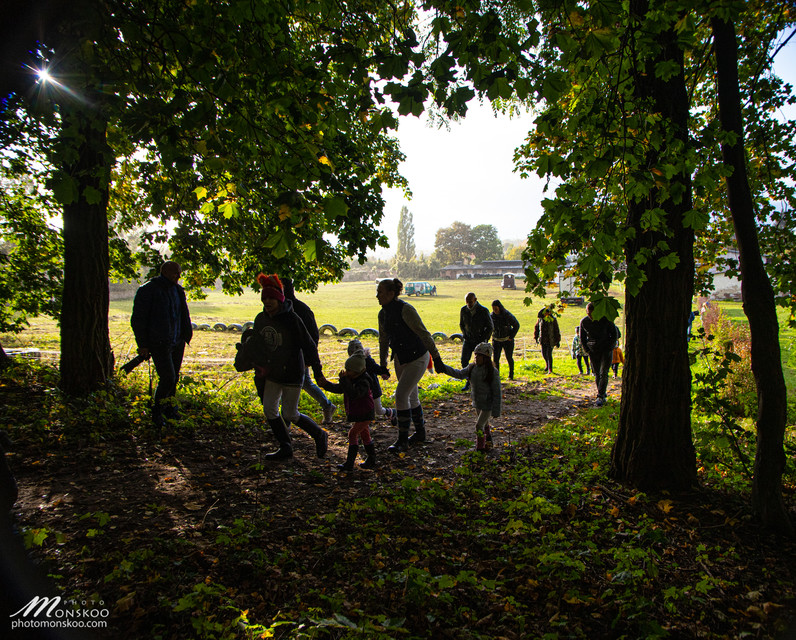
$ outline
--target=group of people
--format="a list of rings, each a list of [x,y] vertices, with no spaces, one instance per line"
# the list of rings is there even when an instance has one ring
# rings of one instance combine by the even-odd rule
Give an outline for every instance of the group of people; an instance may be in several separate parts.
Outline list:
[[[309,416],[299,411],[299,398],[302,388],[319,403],[326,423],[330,423],[337,408],[326,396],[323,390],[343,395],[346,418],[351,424],[346,462],[338,466],[344,471],[352,471],[362,443],[367,457],[360,466],[372,469],[376,464],[376,454],[369,427],[375,417],[384,417],[397,427],[397,440],[387,449],[394,453],[407,452],[410,446],[426,441],[425,419],[417,385],[428,368],[466,381],[476,413],[476,450],[485,451],[491,447],[490,419],[499,417],[501,409],[500,355],[505,354],[509,369],[509,380],[514,378],[514,341],[521,324],[498,300],[493,301],[491,315],[477,300],[475,293],[468,293],[460,314],[460,328],[463,335],[460,370],[444,363],[433,338],[414,307],[400,298],[404,286],[398,278],[380,280],[377,287],[379,342],[378,363],[358,339],[348,343],[346,364],[334,383],[326,378],[318,353],[319,332],[312,310],[296,298],[291,279],[260,273],[257,278],[264,310],[255,317],[253,327],[244,331],[236,347],[235,370],[254,372],[254,384],[278,448],[264,456],[266,460],[284,460],[294,455],[289,425],[294,424],[313,438],[319,459],[328,451],[328,433]],[[153,398],[152,420],[159,429],[168,418],[176,417],[176,407],[170,399],[174,396],[184,351],[193,334],[184,290],[178,283],[181,273],[179,264],[169,261],[162,265],[159,276],[140,286],[134,301],[131,322],[140,355],[151,358],[159,379]],[[610,355],[618,337],[615,325],[605,319],[592,321],[593,304],[578,328],[580,347],[595,373],[598,390],[598,404],[604,404]],[[560,345],[560,333],[552,305],[541,310],[534,333],[542,348],[548,370],[552,374],[552,348]],[[389,379],[391,365],[395,373],[394,409],[382,406],[379,378]]]

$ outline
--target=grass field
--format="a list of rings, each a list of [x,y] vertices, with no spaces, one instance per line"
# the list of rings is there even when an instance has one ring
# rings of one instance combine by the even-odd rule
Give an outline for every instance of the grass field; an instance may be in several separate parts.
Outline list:
[[[438,296],[403,297],[415,307],[429,330],[449,335],[458,331],[459,312],[469,291],[475,292],[481,304],[491,309],[492,300],[498,299],[517,317],[521,325],[516,344],[515,358],[531,360],[524,366],[529,375],[543,372],[539,350],[533,339],[533,329],[539,307],[554,302],[557,291],[551,290],[545,299],[532,299],[529,307],[524,304],[527,295],[523,289],[503,290],[498,279],[478,280],[443,280],[431,281],[437,286]],[[312,307],[319,325],[330,324],[339,329],[350,327],[360,331],[366,328],[377,328],[379,306],[375,298],[376,282],[351,282],[323,285],[314,293],[297,293],[298,297]],[[189,301],[192,317],[197,324],[242,323],[253,319],[262,309],[258,293],[251,292],[239,297],[226,296],[219,291],[210,291],[206,299]],[[110,302],[110,319],[111,341],[118,362],[123,362],[135,353],[135,345],[129,323],[133,300],[129,299]],[[55,352],[59,350],[58,326],[53,320],[41,318],[33,322],[31,328],[18,335],[0,334],[0,339],[6,348],[31,347]],[[197,331],[187,358],[228,360],[234,356],[239,334],[230,332]],[[567,306],[559,320],[562,337],[562,346],[553,353],[562,373],[576,373],[576,367],[568,352],[576,327],[585,313],[585,307]],[[783,310],[780,315],[782,359],[789,392],[796,388],[796,331],[787,328],[787,313]],[[346,339],[325,337],[322,341],[321,350],[324,360],[333,368],[342,362]],[[439,345],[447,362],[457,364],[460,347],[458,343],[444,342]],[[721,303],[728,315],[735,321],[747,322],[740,303]],[[364,342],[375,350],[376,341],[371,339]],[[622,300],[623,291],[612,292]],[[623,329],[623,316],[616,323]]]

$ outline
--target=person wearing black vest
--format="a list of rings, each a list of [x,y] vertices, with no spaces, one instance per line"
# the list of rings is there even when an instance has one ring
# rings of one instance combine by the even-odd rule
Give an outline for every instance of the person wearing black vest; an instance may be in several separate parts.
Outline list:
[[[151,357],[158,376],[158,383],[153,400],[152,417],[155,425],[159,430],[164,424],[164,415],[171,419],[177,417],[176,406],[164,401],[175,395],[185,347],[191,340],[193,331],[185,291],[178,283],[181,276],[181,267],[177,262],[167,261],[161,267],[159,276],[148,281],[138,289],[134,299],[131,320],[131,325],[140,355],[146,358]]]
[[[380,280],[377,289],[377,299],[382,308],[378,314],[379,330],[380,364],[386,368],[391,350],[397,381],[395,396],[395,404],[397,411],[398,439],[388,450],[394,453],[407,452],[409,444],[425,442],[426,432],[422,406],[419,399],[418,384],[429,364],[430,355],[435,361],[441,361],[435,342],[414,308],[399,298],[403,288],[402,282],[396,278]],[[415,433],[409,438],[410,424],[415,425]]]

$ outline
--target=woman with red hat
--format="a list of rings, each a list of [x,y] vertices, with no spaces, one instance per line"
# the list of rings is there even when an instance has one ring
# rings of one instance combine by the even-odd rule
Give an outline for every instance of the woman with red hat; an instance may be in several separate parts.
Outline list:
[[[234,367],[240,371],[255,369],[255,384],[261,397],[266,418],[279,445],[278,450],[264,456],[269,460],[292,458],[293,450],[287,424],[293,422],[315,440],[317,457],[322,458],[328,449],[328,434],[308,416],[299,412],[299,398],[307,366],[312,367],[316,380],[325,382],[316,345],[299,316],[293,311],[292,302],[285,298],[283,285],[277,274],[267,275],[260,273],[257,279],[262,288],[261,295],[264,310],[255,317],[253,331],[247,336],[243,335]]]

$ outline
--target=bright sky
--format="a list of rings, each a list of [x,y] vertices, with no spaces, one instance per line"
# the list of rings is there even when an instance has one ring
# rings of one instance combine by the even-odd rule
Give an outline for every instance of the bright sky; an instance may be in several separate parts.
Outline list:
[[[513,172],[513,156],[515,148],[521,145],[530,129],[533,118],[530,114],[510,119],[506,116],[494,116],[488,104],[482,106],[473,101],[464,121],[451,123],[449,130],[429,127],[425,117],[402,117],[398,135],[406,160],[400,167],[401,173],[408,179],[413,199],[407,201],[399,190],[387,190],[385,213],[381,229],[389,237],[391,248],[375,254],[381,258],[394,254],[397,243],[397,228],[401,208],[406,205],[414,218],[416,253],[430,254],[433,250],[437,228],[450,226],[455,220],[469,225],[490,224],[496,227],[501,241],[523,242],[541,214],[541,200],[552,195],[553,187],[544,195],[544,181],[533,175],[526,179]],[[778,56],[775,68],[779,76],[796,87],[796,42],[791,42],[787,50]]]
[[[400,190],[387,190],[385,216],[381,227],[390,240],[392,254],[397,243],[397,229],[401,207],[407,206],[413,217],[416,251],[428,255],[433,251],[437,228],[450,226],[455,220],[469,225],[490,224],[495,226],[502,241],[523,241],[541,214],[543,181],[537,178],[523,179],[514,172],[513,156],[515,148],[523,143],[533,119],[529,113],[520,117],[494,116],[490,107],[473,101],[464,121],[450,123],[450,129],[429,127],[425,117],[402,117],[398,136],[407,159],[401,166],[401,173],[407,178],[413,197],[408,202]]]

